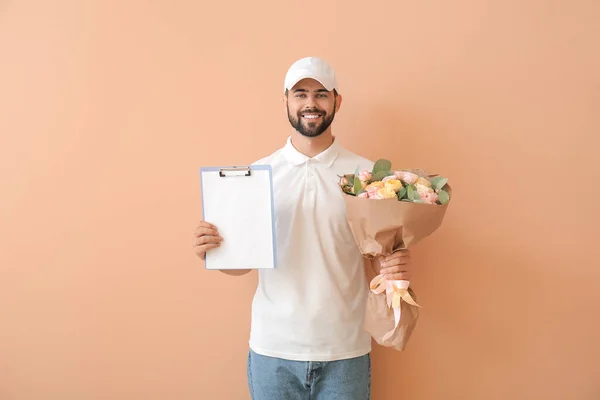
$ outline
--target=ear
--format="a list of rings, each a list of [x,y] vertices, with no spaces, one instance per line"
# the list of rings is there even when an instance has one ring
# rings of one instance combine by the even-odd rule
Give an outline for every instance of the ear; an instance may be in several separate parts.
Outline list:
[[[335,112],[337,113],[339,110],[341,106],[342,101],[342,97],[339,93],[336,98],[336,103]]]

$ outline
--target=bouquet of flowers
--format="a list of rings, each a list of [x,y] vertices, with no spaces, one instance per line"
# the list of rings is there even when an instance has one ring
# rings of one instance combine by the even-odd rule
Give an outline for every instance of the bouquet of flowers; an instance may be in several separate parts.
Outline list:
[[[440,227],[446,212],[451,196],[451,189],[448,183],[448,179],[441,176],[428,174],[421,170],[393,170],[390,160],[379,159],[371,170],[356,170],[354,174],[340,176],[339,184],[345,196],[347,219],[355,240],[363,256],[370,259],[376,271],[380,271],[380,259],[415,244],[432,233]],[[365,328],[380,345],[404,350],[416,324],[419,314],[414,292],[409,286],[409,281],[389,280],[379,274],[371,281],[365,320]]]

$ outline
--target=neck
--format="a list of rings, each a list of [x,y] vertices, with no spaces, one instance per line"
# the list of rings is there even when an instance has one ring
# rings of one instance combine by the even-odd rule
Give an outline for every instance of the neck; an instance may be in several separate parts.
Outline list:
[[[331,146],[334,140],[334,136],[332,134],[330,128],[317,137],[312,138],[303,136],[298,132],[294,130],[291,136],[291,143],[299,152],[311,158],[319,154]]]

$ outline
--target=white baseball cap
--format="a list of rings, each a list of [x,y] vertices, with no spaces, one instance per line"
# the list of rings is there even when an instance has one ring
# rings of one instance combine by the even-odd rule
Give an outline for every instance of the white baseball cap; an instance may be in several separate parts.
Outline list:
[[[284,91],[289,90],[297,83],[303,79],[310,78],[314,79],[321,83],[328,91],[338,88],[337,82],[333,68],[323,59],[316,57],[305,57],[293,63],[287,72],[284,85]]]

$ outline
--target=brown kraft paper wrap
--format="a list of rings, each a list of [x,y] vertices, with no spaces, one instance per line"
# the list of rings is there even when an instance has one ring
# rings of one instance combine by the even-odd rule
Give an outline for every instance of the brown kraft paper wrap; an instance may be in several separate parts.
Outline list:
[[[376,273],[379,274],[380,266],[379,258],[391,255],[393,252],[406,249],[430,235],[440,227],[449,204],[429,204],[401,201],[395,198],[387,199],[370,199],[345,194],[347,219],[356,242],[363,256],[369,259]],[[414,292],[409,286],[409,281],[388,281],[380,274],[371,281],[366,307],[365,328],[377,343],[385,347],[391,347],[401,351],[405,349],[419,318],[419,309]],[[451,195],[451,188],[446,184],[446,189]]]

